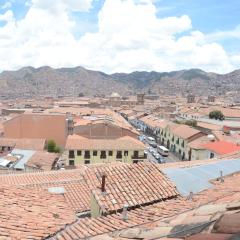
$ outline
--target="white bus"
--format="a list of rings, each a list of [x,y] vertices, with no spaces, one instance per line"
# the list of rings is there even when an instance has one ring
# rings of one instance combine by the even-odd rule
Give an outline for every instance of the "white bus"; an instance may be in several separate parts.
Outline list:
[[[169,151],[166,147],[162,146],[158,146],[157,149],[158,149],[158,153],[165,157],[167,157],[169,155]]]

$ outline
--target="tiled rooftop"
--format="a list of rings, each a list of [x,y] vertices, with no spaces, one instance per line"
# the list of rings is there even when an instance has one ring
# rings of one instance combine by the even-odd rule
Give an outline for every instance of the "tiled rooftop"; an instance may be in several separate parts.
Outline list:
[[[6,184],[14,186],[23,186],[27,188],[46,189],[53,187],[64,187],[66,191],[64,195],[66,200],[73,209],[78,213],[90,211],[90,202],[91,190],[94,191],[95,196],[99,199],[100,206],[106,205],[104,212],[105,211],[119,210],[126,203],[131,207],[162,200],[177,196],[178,194],[175,187],[160,171],[155,164],[145,163],[132,165],[128,164],[99,165],[88,167],[84,167],[74,170],[56,171],[33,173],[18,174],[0,175],[0,180],[2,184]],[[103,197],[98,188],[101,186],[101,173],[106,172],[106,188],[107,194]]]
[[[16,174],[0,175],[0,180],[2,184],[7,184],[13,186],[21,186],[28,189],[38,189],[38,190],[51,188],[52,187],[64,187],[65,191],[66,191],[64,195],[65,199],[71,208],[76,212],[85,212],[90,210],[90,190],[88,186],[81,175],[84,169],[82,168],[77,170],[59,171],[42,172],[34,173]]]
[[[66,145],[65,149],[87,149],[92,150],[90,149],[97,150],[126,150],[124,149],[129,150],[129,149],[134,150],[143,150],[145,149],[145,145],[140,141],[136,139],[129,136],[125,136],[120,138],[114,139],[91,139],[76,135],[69,135],[67,139]]]
[[[47,139],[39,139],[23,138],[19,139],[7,138],[0,138],[0,146],[5,146],[14,147],[19,149],[32,150],[43,150],[45,146],[46,140]]]
[[[124,204],[127,204],[129,207],[138,206],[145,204],[168,199],[169,198],[176,197],[178,193],[175,186],[167,178],[157,167],[156,164],[146,163],[138,163],[140,164],[129,165],[131,164],[122,165],[118,167],[111,167],[111,166],[100,168],[93,168],[89,169],[85,172],[84,177],[89,186],[93,189],[94,196],[102,210],[104,212],[114,211],[122,209]],[[99,188],[101,185],[101,176],[103,173],[103,171],[106,176],[106,192],[103,194]]]
[[[182,213],[185,217],[192,216],[193,210],[197,209],[201,206],[207,206],[210,204],[223,204],[239,201],[240,193],[240,186],[238,183],[240,180],[240,174],[236,174],[225,179],[224,183],[217,181],[214,188],[204,191],[199,194],[193,196],[193,199],[187,199],[179,197],[147,206],[128,211],[127,216],[127,220],[123,220],[123,217],[121,213],[113,214],[96,218],[87,218],[78,220],[76,223],[68,226],[62,231],[55,235],[52,239],[55,240],[64,240],[83,239],[87,237],[91,237],[108,233],[120,233],[122,230],[132,228],[139,228],[143,230],[151,229],[160,226],[166,226],[166,222],[168,222],[176,220],[178,216],[183,222]]]
[[[0,233],[1,237],[8,237],[11,239],[42,239],[62,229],[67,224],[69,224],[75,221],[74,213],[70,207],[66,203],[62,195],[51,194],[46,191],[38,191],[15,186],[1,185],[0,190]]]
[[[46,171],[48,171],[52,169],[53,165],[58,157],[59,157],[59,154],[55,153],[51,153],[44,151],[37,151],[30,159],[25,165],[26,165],[30,167],[37,168]]]

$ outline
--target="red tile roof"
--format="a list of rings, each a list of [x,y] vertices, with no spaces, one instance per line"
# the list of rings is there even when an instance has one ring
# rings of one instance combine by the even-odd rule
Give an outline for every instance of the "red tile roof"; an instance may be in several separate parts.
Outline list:
[[[146,163],[142,163],[140,164],[119,164],[97,165],[89,167],[83,167],[76,170],[54,171],[49,172],[29,173],[22,174],[0,175],[0,179],[1,183],[16,186],[23,186],[27,188],[43,189],[47,189],[50,187],[64,187],[66,191],[65,198],[69,205],[77,212],[85,212],[90,210],[90,203],[91,189],[97,198],[99,198],[99,204],[101,207],[106,204],[105,211],[120,210],[126,202],[130,207],[167,199],[178,195],[176,188],[158,168],[156,164]],[[99,177],[102,172],[107,173],[106,184],[107,193],[104,198],[98,189],[101,183],[101,179]]]
[[[158,169],[156,164],[148,163],[141,163],[137,164],[127,164],[121,165],[117,167],[111,167],[111,165],[101,168],[94,168],[86,170],[84,177],[86,181],[91,188],[95,198],[98,204],[104,213],[105,212],[114,211],[122,209],[124,204],[126,204],[130,207],[142,205],[153,202],[158,201],[166,200],[166,199],[178,196],[178,193],[173,183]],[[99,188],[101,185],[101,175],[103,171],[106,176],[106,191],[104,195]]]
[[[134,209],[127,212],[128,219],[124,221],[121,213],[113,214],[96,218],[86,218],[78,220],[77,222],[67,227],[52,238],[54,240],[63,240],[84,239],[86,238],[113,232],[118,232],[121,230],[136,227],[146,229],[150,227],[160,226],[156,224],[165,224],[171,220],[176,219],[176,217],[183,213],[188,213],[192,214],[192,210],[196,209],[203,205],[216,203],[220,204],[239,201],[240,193],[240,185],[238,184],[240,180],[240,173],[226,178],[225,178],[223,183],[217,181],[215,187],[194,195],[192,200],[188,200],[184,198],[180,197]]]
[[[232,153],[236,151],[240,151],[240,146],[237,145],[233,143],[223,141],[219,141],[217,142],[211,142],[203,145],[204,148],[214,152],[220,155],[225,154],[227,154]]]
[[[43,239],[48,236],[53,234],[65,227],[66,224],[69,224],[75,221],[74,213],[66,203],[62,195],[51,194],[46,191],[37,191],[33,189],[28,189],[21,187],[1,185],[0,190],[0,233],[1,237],[8,237],[11,239]]]
[[[42,170],[47,171],[53,170],[52,169],[54,164],[59,157],[59,154],[55,153],[51,153],[44,151],[37,151],[30,159],[25,165],[26,166]]]
[[[145,145],[140,141],[136,139],[129,136],[125,136],[120,138],[114,139],[91,139],[87,138],[77,135],[69,135],[67,139],[66,145],[65,149],[85,149],[92,150],[90,149],[97,150],[143,150],[145,149]]]
[[[180,124],[172,129],[172,133],[176,136],[177,136],[183,139],[187,139],[200,133],[202,132],[200,131],[195,129],[189,126],[182,124]]]
[[[66,191],[64,195],[67,202],[72,209],[76,212],[85,212],[90,210],[90,189],[86,183],[83,179],[82,175],[81,175],[85,168],[75,170],[57,171],[30,173],[12,174],[6,175],[0,175],[0,180],[2,184],[7,184],[13,186],[21,186],[27,188],[40,190],[43,189],[47,189],[51,187],[64,187]]]
[[[33,150],[43,150],[45,146],[46,140],[47,139],[38,139],[24,138],[20,139],[6,138],[0,138],[0,146],[5,146],[5,147],[9,146],[10,147],[14,147],[18,149]]]

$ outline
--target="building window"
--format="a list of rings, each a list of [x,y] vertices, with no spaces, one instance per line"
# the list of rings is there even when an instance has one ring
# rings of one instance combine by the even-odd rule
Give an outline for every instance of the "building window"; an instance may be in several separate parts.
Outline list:
[[[113,151],[109,151],[108,154],[109,156],[113,156]]]
[[[93,156],[97,156],[97,151],[95,149],[93,152]]]
[[[77,156],[81,156],[82,155],[82,151],[81,150],[77,150]]]
[[[69,166],[74,166],[75,165],[75,161],[73,160],[69,160]]]
[[[106,157],[106,151],[101,151],[100,159],[101,157],[101,159],[105,159]]]
[[[86,160],[85,159],[84,164],[90,164],[90,160]]]
[[[117,157],[117,159],[121,159],[122,157],[122,151],[117,151],[116,159]]]
[[[139,155],[138,151],[134,151],[134,157],[138,157],[138,153]]]
[[[128,156],[128,151],[124,151],[124,156]]]
[[[75,158],[74,150],[69,150],[69,158]]]
[[[134,165],[135,164],[138,163],[138,160],[133,160]]]
[[[88,150],[86,151],[85,152],[84,158],[85,158],[89,159],[90,157],[90,151]]]

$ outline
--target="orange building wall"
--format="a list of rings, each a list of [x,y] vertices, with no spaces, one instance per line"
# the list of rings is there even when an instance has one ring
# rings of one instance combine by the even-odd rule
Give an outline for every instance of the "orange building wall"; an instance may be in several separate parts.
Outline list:
[[[102,138],[113,139],[125,136],[129,136],[137,139],[138,135],[134,133],[127,129],[123,129],[120,127],[112,125],[98,124],[94,124],[90,125],[74,126],[74,134],[89,138]],[[91,127],[91,131],[90,129]]]
[[[22,114],[4,123],[4,137],[9,138],[44,138],[48,140],[52,139],[59,145],[64,147],[66,139],[67,134],[66,117],[65,115],[37,114]]]

